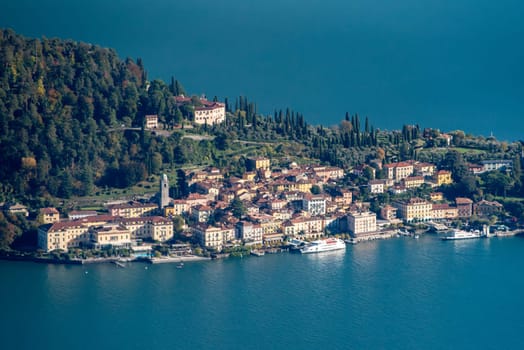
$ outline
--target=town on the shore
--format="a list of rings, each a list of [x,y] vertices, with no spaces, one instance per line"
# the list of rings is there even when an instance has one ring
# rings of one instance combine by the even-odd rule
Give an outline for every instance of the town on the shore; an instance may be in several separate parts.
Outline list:
[[[313,165],[298,165],[292,161],[287,168],[272,168],[270,159],[265,157],[251,157],[247,159],[248,170],[242,178],[230,177],[225,179],[220,169],[211,167],[187,172],[188,183],[194,191],[182,200],[169,198],[169,180],[165,173],[160,178],[159,192],[149,201],[108,201],[105,212],[82,210],[69,212],[65,219],[56,208],[41,208],[39,219],[44,224],[38,228],[38,249],[48,252],[87,248],[93,249],[122,248],[129,249],[132,257],[153,257],[151,251],[154,245],[172,241],[175,236],[174,217],[184,217],[181,234],[199,246],[199,256],[204,252],[218,254],[229,248],[241,246],[261,251],[284,247],[292,238],[307,241],[331,235],[342,235],[353,242],[391,237],[397,234],[399,225],[429,223],[432,228],[440,230],[453,220],[468,221],[472,216],[488,218],[503,212],[503,206],[495,201],[482,200],[475,203],[469,198],[455,198],[454,203],[445,202],[439,187],[452,183],[451,171],[436,168],[435,164],[412,161],[405,161],[383,165],[388,178],[369,180],[365,186],[371,195],[386,193],[398,194],[424,186],[432,188],[427,198],[412,196],[381,207],[378,214],[369,210],[369,203],[353,200],[353,189],[338,187],[337,183],[347,175],[343,169],[331,166]],[[506,160],[489,160],[469,167],[471,172],[495,171],[509,171],[513,162]],[[165,255],[190,256],[195,253],[195,245],[185,244],[169,244]],[[372,166],[362,165],[350,169],[353,176],[362,176],[364,171],[376,171]],[[7,209],[14,213],[28,214],[24,205],[14,205]],[[325,185],[338,189],[329,195],[321,190]],[[507,231],[506,225],[496,225],[493,230]],[[221,211],[220,221],[213,220],[217,211]],[[156,258],[162,260],[160,253]]]
[[[466,224],[474,216],[492,224],[491,231],[506,235],[509,227],[497,220],[505,210],[501,203],[483,199],[477,202],[465,197],[457,197],[449,202],[439,188],[453,183],[452,171],[438,168],[436,164],[411,160],[383,164],[379,159],[372,164],[364,163],[346,170],[335,166],[300,164],[290,160],[286,166],[272,165],[270,157],[246,156],[246,170],[241,177],[226,176],[217,167],[183,170],[190,193],[183,198],[173,199],[169,196],[170,184],[167,174],[160,175],[158,194],[150,197],[132,200],[114,198],[105,202],[103,211],[75,210],[62,214],[54,207],[41,208],[37,220],[42,224],[38,229],[37,250],[42,253],[113,249],[113,253],[126,250],[129,258],[145,258],[161,260],[167,257],[216,256],[240,247],[245,251],[266,252],[286,248],[291,240],[309,241],[335,235],[353,243],[360,241],[393,237],[399,233],[399,227],[410,224],[413,231],[419,226],[443,232],[450,225]],[[194,124],[198,125],[222,123],[225,119],[224,103],[203,101],[202,106],[195,108]],[[512,172],[513,162],[507,159],[491,159],[468,165],[468,171],[474,175],[490,171]],[[354,198],[354,194],[366,191],[369,197],[388,193],[394,200],[371,210],[369,201]],[[145,129],[153,132],[159,129],[158,115],[147,115],[144,119]],[[28,208],[21,204],[4,205],[4,210],[12,214],[29,215]],[[353,181],[343,181],[349,177],[367,180],[356,187]],[[177,95],[177,103],[186,103],[192,99]],[[378,168],[383,174],[380,179],[375,175]],[[442,134],[448,144],[452,136]],[[155,246],[166,248],[154,251]]]
[[[302,114],[289,108],[265,115],[259,114],[255,103],[241,95],[233,101],[186,94],[181,84],[173,76],[169,85],[160,80],[148,81],[142,59],[120,61],[114,51],[71,41],[28,39],[6,29],[2,34],[5,55],[0,55],[7,69],[0,74],[4,83],[1,119],[2,168],[0,186],[0,256],[32,257],[53,260],[84,260],[115,257],[154,259],[225,256],[255,251],[259,254],[284,250],[293,242],[313,241],[334,236],[352,243],[426,231],[481,230],[487,234],[507,235],[517,232],[524,219],[522,172],[523,141],[510,143],[497,141],[494,137],[470,136],[459,130],[448,132],[406,124],[401,130],[386,131],[374,128],[366,115],[361,124],[358,114],[351,116],[348,111],[340,124],[329,127],[309,125]]]

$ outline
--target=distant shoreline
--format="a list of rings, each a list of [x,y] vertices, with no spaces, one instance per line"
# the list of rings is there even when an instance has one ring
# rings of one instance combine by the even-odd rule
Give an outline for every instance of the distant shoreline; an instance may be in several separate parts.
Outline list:
[[[210,261],[212,258],[196,256],[193,255],[176,257],[130,258],[132,257],[117,258],[113,257],[103,258],[75,259],[62,259],[37,257],[30,254],[15,252],[11,254],[7,252],[0,253],[0,260],[11,261],[23,261],[46,264],[67,265],[109,264],[136,263],[147,263],[151,264],[166,263],[174,263],[202,261]]]

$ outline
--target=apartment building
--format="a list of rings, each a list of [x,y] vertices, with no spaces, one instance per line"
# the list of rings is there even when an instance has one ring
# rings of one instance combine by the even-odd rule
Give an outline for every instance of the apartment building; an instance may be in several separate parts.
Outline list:
[[[364,212],[352,212],[347,215],[348,226],[350,233],[354,236],[369,234],[377,231],[376,214],[372,212],[362,211]]]
[[[405,201],[397,201],[392,204],[398,209],[398,213],[399,217],[408,222],[415,220],[421,220],[419,221],[430,220],[432,217],[432,204],[426,200],[419,198],[415,197]]]

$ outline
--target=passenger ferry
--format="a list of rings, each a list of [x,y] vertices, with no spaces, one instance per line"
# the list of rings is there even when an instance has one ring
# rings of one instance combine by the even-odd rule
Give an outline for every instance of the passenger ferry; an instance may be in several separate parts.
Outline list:
[[[480,238],[484,236],[478,230],[476,231],[470,232],[462,230],[457,229],[450,232],[447,236],[441,238],[444,240],[456,240],[473,239]]]
[[[336,250],[345,249],[345,244],[343,240],[336,238],[330,238],[322,240],[316,240],[309,243],[304,246],[300,249],[300,253],[304,254],[311,253],[316,253]]]

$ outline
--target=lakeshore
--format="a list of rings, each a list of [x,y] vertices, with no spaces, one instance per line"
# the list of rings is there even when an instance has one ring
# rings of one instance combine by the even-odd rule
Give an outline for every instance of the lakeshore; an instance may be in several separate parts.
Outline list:
[[[209,257],[193,255],[178,255],[141,257],[97,257],[81,259],[77,258],[64,259],[49,257],[36,256],[30,253],[19,252],[13,251],[0,253],[0,260],[15,261],[26,261],[44,264],[73,265],[114,264],[120,267],[124,267],[129,263],[168,264],[176,264],[179,268],[187,262],[208,262],[219,259],[230,258],[232,254],[219,254]],[[381,240],[387,240],[407,237],[414,238],[418,238],[425,235],[441,237],[445,232],[433,232],[421,231],[417,233],[409,233],[399,230],[387,230],[383,231],[364,235],[345,240],[347,245],[352,245]],[[262,257],[267,254],[273,254],[293,252],[298,250],[290,250],[288,245],[281,247],[273,247],[259,248],[248,251],[245,257],[251,255],[257,257]],[[499,231],[478,237],[487,239],[500,238],[507,238],[524,235],[524,229]],[[244,254],[236,255],[236,257],[244,257]]]

